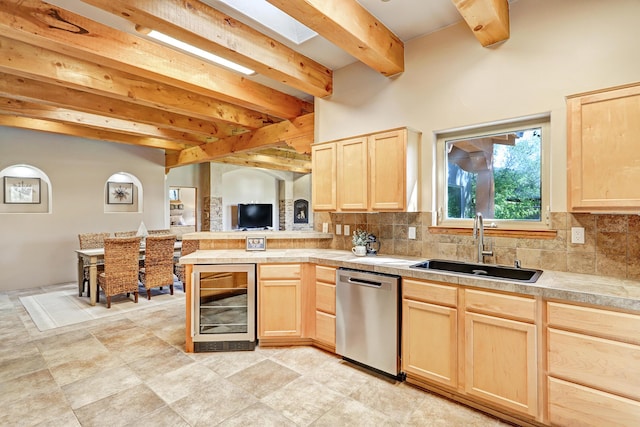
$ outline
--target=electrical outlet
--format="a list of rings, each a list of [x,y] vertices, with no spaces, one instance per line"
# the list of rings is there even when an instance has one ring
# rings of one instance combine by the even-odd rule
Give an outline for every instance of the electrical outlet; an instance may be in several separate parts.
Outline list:
[[[571,230],[571,243],[576,244],[584,244],[585,242],[585,232],[583,227],[572,227]]]
[[[338,235],[342,234],[342,225],[340,224],[336,224],[335,229],[335,234]]]
[[[416,239],[416,227],[411,226],[409,227],[408,228],[408,239]]]
[[[350,226],[348,225],[344,225],[344,234],[345,236],[349,236],[350,234]]]

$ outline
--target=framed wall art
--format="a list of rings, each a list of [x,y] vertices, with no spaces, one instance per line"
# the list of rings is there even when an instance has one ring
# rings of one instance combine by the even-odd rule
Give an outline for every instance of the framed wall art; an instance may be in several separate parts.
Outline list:
[[[10,177],[5,175],[4,180],[4,204],[41,204],[41,182],[40,178]]]
[[[246,250],[249,251],[262,251],[266,250],[266,237],[247,237],[246,240]]]
[[[108,197],[107,204],[133,204],[133,183],[113,182],[108,182],[107,185]]]

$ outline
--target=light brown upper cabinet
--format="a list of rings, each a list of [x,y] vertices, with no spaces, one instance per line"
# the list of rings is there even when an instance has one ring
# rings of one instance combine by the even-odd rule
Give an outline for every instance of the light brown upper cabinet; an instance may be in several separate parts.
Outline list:
[[[568,130],[568,176],[567,180],[568,196],[568,210],[574,212],[637,212],[640,208],[640,119],[640,83],[584,94],[574,95],[567,98]]]
[[[368,158],[368,138],[365,136],[336,142],[337,154],[337,171],[338,209],[345,211],[366,211],[369,205],[368,198],[368,179],[369,175]]]
[[[336,183],[336,144],[312,145],[312,191],[313,209],[320,211],[335,211],[337,206]]]
[[[418,211],[419,181],[418,175],[420,133],[406,128],[401,128],[373,134],[369,134],[341,140],[317,144],[312,147],[313,194],[313,208],[317,211],[356,212],[377,211]]]

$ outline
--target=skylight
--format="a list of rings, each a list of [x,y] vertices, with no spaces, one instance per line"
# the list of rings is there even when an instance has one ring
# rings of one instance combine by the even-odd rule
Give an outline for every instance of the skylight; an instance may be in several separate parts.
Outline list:
[[[279,34],[296,44],[301,44],[317,35],[317,33],[297,21],[274,6],[263,0],[218,0],[221,2]]]

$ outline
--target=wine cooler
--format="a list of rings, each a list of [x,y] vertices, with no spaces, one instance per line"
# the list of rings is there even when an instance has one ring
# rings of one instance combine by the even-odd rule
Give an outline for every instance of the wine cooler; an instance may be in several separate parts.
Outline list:
[[[191,334],[193,339],[195,352],[229,351],[254,350],[256,342],[256,264],[211,264],[209,265],[195,265],[193,270],[192,315],[192,329]]]

